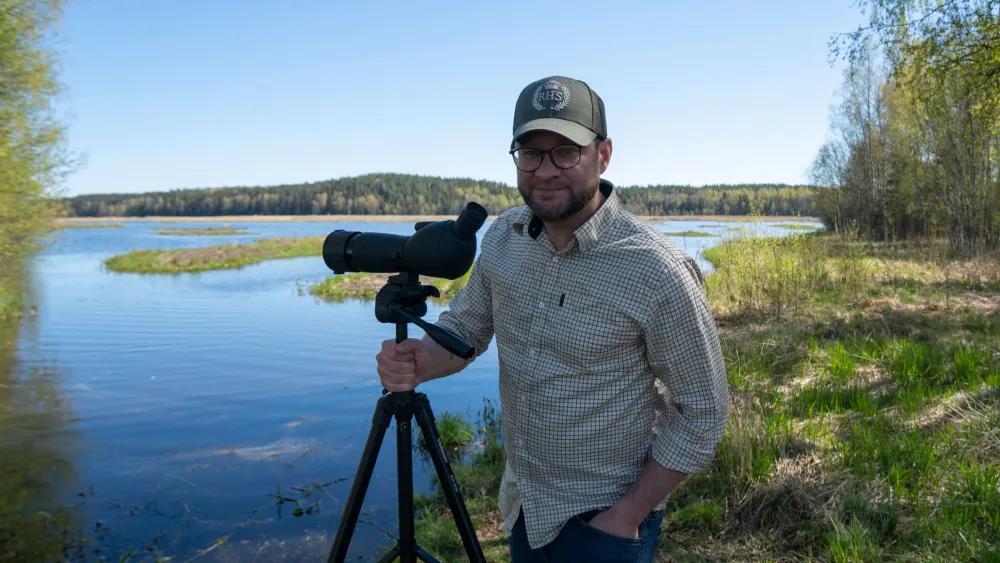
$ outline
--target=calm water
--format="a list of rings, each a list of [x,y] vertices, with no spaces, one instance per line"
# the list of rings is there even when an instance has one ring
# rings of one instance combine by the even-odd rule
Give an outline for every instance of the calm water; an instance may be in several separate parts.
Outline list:
[[[244,242],[259,238],[317,236],[339,229],[411,234],[412,223],[243,223],[254,235],[215,237],[156,235],[155,227],[209,226],[205,223],[161,225],[134,221],[119,229],[70,229],[59,232],[35,264],[33,275],[35,314],[24,321],[17,337],[10,396],[20,414],[11,420],[1,417],[0,440],[4,452],[25,452],[26,460],[38,459],[39,472],[57,462],[70,471],[65,478],[49,477],[31,486],[32,494],[44,495],[46,482],[65,505],[77,507],[77,521],[118,559],[120,549],[154,545],[183,561],[228,535],[226,543],[197,560],[325,560],[370,426],[373,409],[380,394],[374,357],[382,340],[394,337],[394,327],[376,321],[372,302],[322,303],[300,292],[300,287],[332,274],[319,257],[279,260],[235,270],[179,275],[113,274],[102,269],[103,259],[135,249],[191,247]],[[380,529],[396,532],[395,426],[387,433],[353,544],[352,557],[371,556],[379,546],[392,544]],[[486,398],[498,405],[496,352],[494,347],[461,374],[422,386],[438,416],[447,409],[474,417]],[[699,221],[673,221],[655,224],[663,232],[695,230],[716,234],[709,238],[673,238],[708,270],[700,254],[734,224]],[[433,476],[431,466],[415,456],[415,489],[427,490]],[[425,320],[433,322],[443,309],[430,303]],[[296,505],[314,510],[298,518],[291,514]],[[326,484],[323,490],[306,491],[311,483]],[[410,336],[421,337],[423,332],[411,325]],[[277,501],[279,495],[302,503]],[[769,227],[777,235],[787,230]]]

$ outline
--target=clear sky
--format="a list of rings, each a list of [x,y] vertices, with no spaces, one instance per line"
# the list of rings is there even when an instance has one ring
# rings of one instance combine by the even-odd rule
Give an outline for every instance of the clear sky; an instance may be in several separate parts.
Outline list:
[[[375,172],[396,172],[494,180],[514,185],[515,173],[508,151],[515,98],[525,85],[546,75],[563,74],[586,81],[605,101],[614,154],[606,178],[619,185],[808,182],[807,169],[827,133],[829,107],[841,82],[843,63],[829,64],[828,42],[834,33],[854,30],[864,19],[852,0],[519,2],[440,1],[346,2],[335,0],[72,0],[62,21],[58,46],[63,58],[62,79],[67,89],[61,100],[69,128],[69,149],[85,156],[87,162],[65,182],[66,194],[157,191],[189,187],[248,186],[308,182]]]

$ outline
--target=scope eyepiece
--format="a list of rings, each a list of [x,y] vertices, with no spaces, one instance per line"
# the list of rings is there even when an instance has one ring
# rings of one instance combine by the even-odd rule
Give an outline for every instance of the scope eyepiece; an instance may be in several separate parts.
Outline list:
[[[475,234],[484,223],[488,215],[487,210],[482,206],[474,202],[470,202],[463,210],[455,222],[453,227],[456,235],[461,239],[474,238]]]

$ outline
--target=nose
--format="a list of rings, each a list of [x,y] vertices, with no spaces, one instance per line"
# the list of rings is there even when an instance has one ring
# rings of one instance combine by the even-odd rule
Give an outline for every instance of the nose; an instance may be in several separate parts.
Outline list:
[[[561,176],[562,170],[553,164],[550,154],[543,154],[541,166],[533,173],[542,180],[549,180]]]

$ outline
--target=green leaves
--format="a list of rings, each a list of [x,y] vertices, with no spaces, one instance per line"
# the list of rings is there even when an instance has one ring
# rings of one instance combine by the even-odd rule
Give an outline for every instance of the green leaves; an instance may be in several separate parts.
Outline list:
[[[55,57],[50,48],[50,28],[61,16],[63,0],[0,0],[0,272],[7,273],[16,269],[20,261],[38,248],[38,236],[49,230],[55,207],[54,196],[57,180],[70,164],[62,150],[65,129],[53,118],[51,103],[53,96],[60,90],[55,71]],[[10,316],[10,304],[15,298],[0,298],[6,305],[0,304],[0,323]],[[13,282],[6,276],[0,280],[0,294],[13,292]]]
[[[814,164],[813,178],[838,189],[825,192],[817,204],[821,218],[839,232],[854,231],[871,240],[947,238],[955,250],[972,256],[1000,250],[1000,113],[1000,0],[863,0],[860,4],[869,13],[870,25],[837,37],[833,51],[850,61],[839,112],[831,125],[836,138],[821,149]]]

